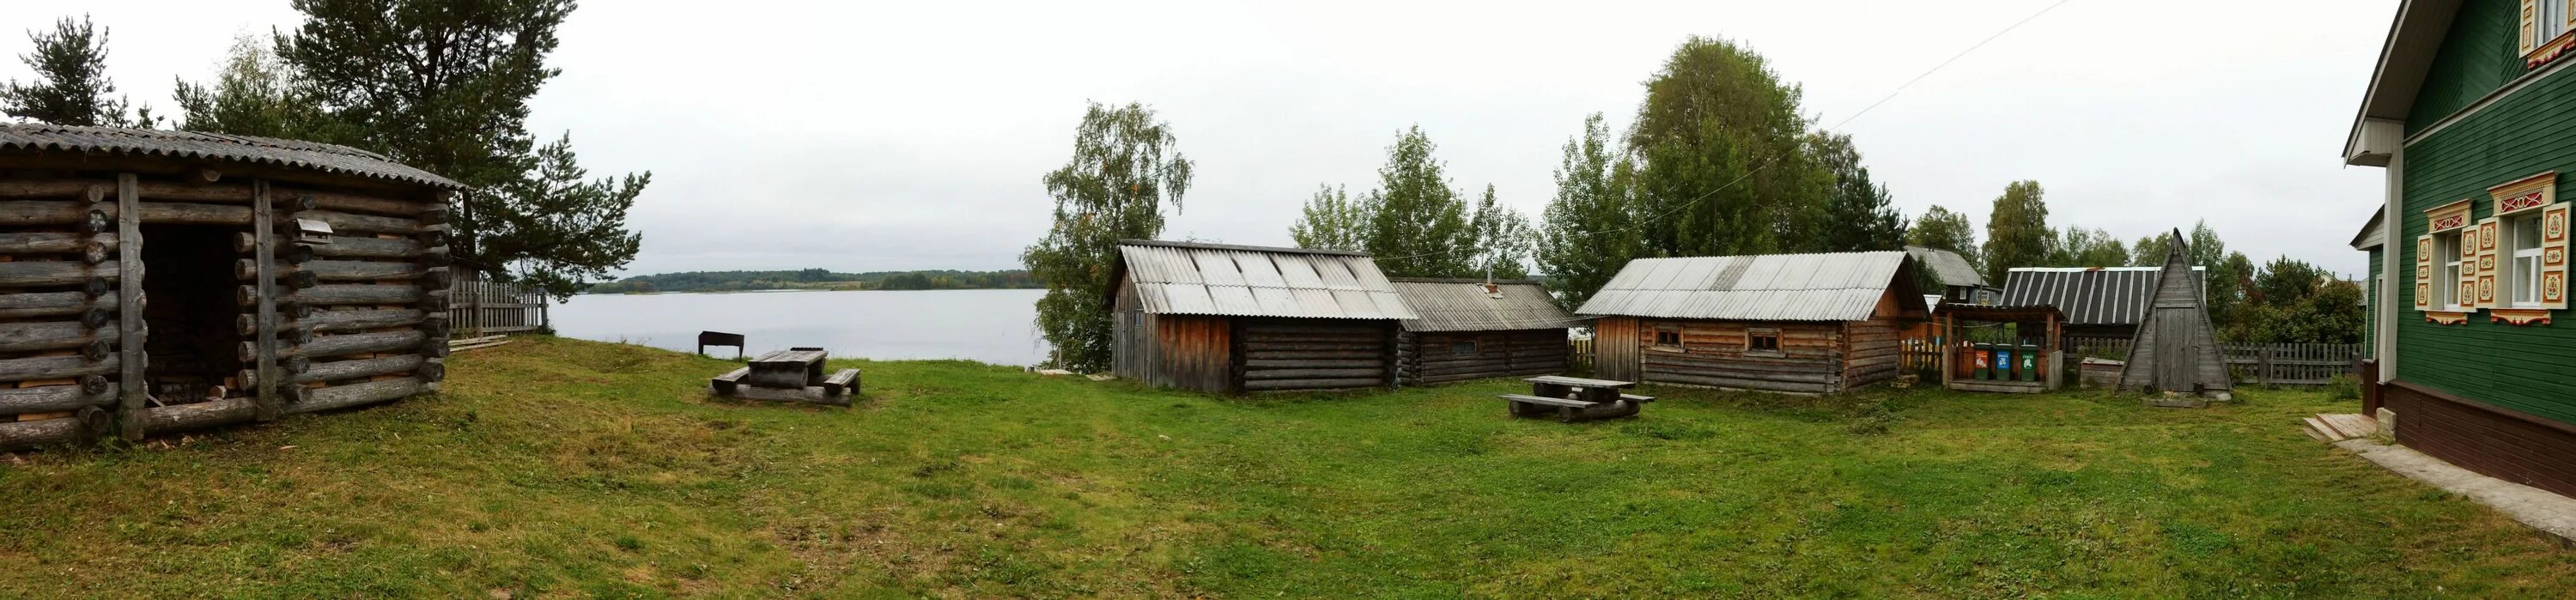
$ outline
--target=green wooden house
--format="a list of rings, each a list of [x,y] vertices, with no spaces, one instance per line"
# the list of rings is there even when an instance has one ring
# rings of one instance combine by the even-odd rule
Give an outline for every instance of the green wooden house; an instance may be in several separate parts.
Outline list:
[[[2382,410],[2394,410],[2395,438],[2407,446],[2484,474],[2576,496],[2576,367],[2576,322],[2555,322],[2567,307],[2568,205],[2557,198],[2561,172],[2576,168],[2576,58],[2564,56],[2576,41],[2576,0],[2416,0],[2401,4],[2343,152],[2347,164],[2385,168],[2386,186],[2379,213],[2353,242],[2373,257],[2372,352],[2379,363],[2373,393]]]

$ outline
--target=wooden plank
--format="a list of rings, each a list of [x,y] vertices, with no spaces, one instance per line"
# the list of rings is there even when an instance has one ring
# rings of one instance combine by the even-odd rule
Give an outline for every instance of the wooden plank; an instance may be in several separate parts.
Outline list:
[[[411,377],[323,387],[309,390],[304,398],[287,406],[285,410],[291,413],[303,413],[352,407],[395,400],[412,396],[424,391],[425,382]]]
[[[741,367],[710,379],[710,386],[713,392],[720,395],[730,395],[734,394],[741,379],[745,377],[751,370],[747,367]]]
[[[822,384],[828,394],[835,395],[842,395],[858,388],[861,372],[857,369],[843,369],[826,378]]]
[[[1554,375],[1527,378],[1523,380],[1532,383],[1539,383],[1577,387],[1626,387],[1636,385],[1635,382],[1612,380],[1584,378]]]
[[[1532,404],[1579,408],[1592,407],[1596,403],[1574,400],[1515,394],[1502,394],[1498,397],[1511,401]]]
[[[140,217],[137,175],[121,172],[118,176],[117,222],[119,263],[119,355],[120,434],[127,441],[140,441],[147,433],[143,410],[147,393],[145,377],[146,373],[144,298],[141,286],[145,272],[141,252],[144,241],[139,233]]]

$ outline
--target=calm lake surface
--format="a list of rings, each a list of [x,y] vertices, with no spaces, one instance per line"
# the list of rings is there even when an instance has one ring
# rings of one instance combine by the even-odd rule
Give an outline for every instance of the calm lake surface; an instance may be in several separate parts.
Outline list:
[[[1033,324],[1035,303],[1044,290],[859,291],[789,291],[695,294],[581,295],[550,310],[559,335],[592,340],[641,344],[686,352],[694,349],[697,332],[706,330],[745,334],[748,355],[798,346],[824,347],[835,357],[882,359],[934,359],[959,358],[1004,365],[1030,365],[1042,360],[1047,350]],[[732,348],[708,350],[712,356],[731,357]]]

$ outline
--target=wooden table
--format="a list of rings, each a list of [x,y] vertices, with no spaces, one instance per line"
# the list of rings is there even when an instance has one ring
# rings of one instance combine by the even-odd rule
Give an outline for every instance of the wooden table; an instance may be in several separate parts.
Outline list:
[[[798,388],[821,385],[824,378],[823,367],[828,353],[818,350],[782,350],[765,354],[749,362],[749,371],[741,382],[754,386],[776,388]]]
[[[1570,422],[1634,416],[1640,411],[1642,403],[1653,401],[1651,397],[1627,395],[1621,390],[1638,385],[1634,382],[1549,375],[1524,379],[1532,384],[1532,393],[1527,396],[1506,395],[1507,409],[1513,417],[1531,416],[1540,417],[1555,415],[1562,421]]]

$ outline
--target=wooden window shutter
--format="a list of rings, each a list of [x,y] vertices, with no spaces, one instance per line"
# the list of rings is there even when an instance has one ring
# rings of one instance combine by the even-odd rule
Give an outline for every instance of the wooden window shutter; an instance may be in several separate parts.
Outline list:
[[[2417,242],[2416,263],[2414,281],[2414,308],[2419,311],[2428,311],[2432,309],[2433,289],[2433,255],[2435,251],[2433,235],[2418,236]]]
[[[2498,297],[2499,247],[2501,223],[2498,217],[2490,217],[2478,222],[2475,231],[2475,251],[2470,255],[2474,259],[2475,277],[2470,277],[2464,267],[2463,279],[2474,283],[2475,296],[2463,296],[2476,299],[2473,307],[2464,299],[2463,306],[2471,310],[2496,308],[2502,305]]]
[[[2543,308],[2555,310],[2568,308],[2568,294],[2567,290],[2570,204],[2562,202],[2553,204],[2543,210],[2541,218],[2542,237],[2539,288],[2540,302]]]
[[[2537,40],[2537,22],[2536,0],[2520,0],[2520,35],[2519,54],[2527,56],[2531,54],[2542,40]]]

